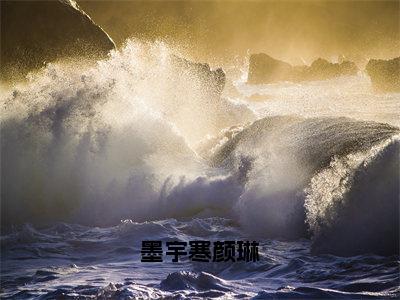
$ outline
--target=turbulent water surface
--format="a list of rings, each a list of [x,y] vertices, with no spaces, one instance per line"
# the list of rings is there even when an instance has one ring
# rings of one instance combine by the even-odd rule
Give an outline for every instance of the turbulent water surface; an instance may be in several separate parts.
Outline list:
[[[79,299],[206,298],[235,299],[320,298],[377,299],[399,297],[399,134],[400,94],[375,94],[365,74],[324,81],[298,84],[286,83],[252,86],[246,84],[244,78],[229,78],[223,97],[216,97],[204,84],[200,75],[176,66],[170,49],[161,43],[147,44],[131,41],[124,49],[112,53],[109,58],[92,65],[52,64],[30,77],[29,82],[2,89],[2,119],[1,128],[2,174],[1,298]],[[183,262],[140,263],[141,241],[146,240],[189,241],[255,240],[260,242],[260,260],[256,262]]]

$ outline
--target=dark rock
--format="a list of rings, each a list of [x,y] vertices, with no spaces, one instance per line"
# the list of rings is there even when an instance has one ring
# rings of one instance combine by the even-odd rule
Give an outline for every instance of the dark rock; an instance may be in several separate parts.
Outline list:
[[[191,74],[194,78],[197,77],[202,84],[205,92],[207,92],[216,97],[220,97],[224,88],[226,81],[226,75],[222,68],[218,68],[213,71],[207,63],[196,63],[177,56],[172,56],[172,60],[174,65],[177,69],[177,73],[187,72]]]
[[[115,47],[111,38],[82,11],[73,0],[53,0],[51,1],[1,1],[1,79],[22,78],[30,71],[40,68],[44,63],[54,61],[58,59],[78,55],[85,58],[105,56],[109,51]]]
[[[326,60],[319,58],[312,63],[310,67],[305,69],[305,73],[302,77],[300,73],[299,81],[303,78],[306,80],[324,80],[336,77],[347,75],[353,75],[357,73],[358,69],[354,63],[349,61],[344,61],[340,63],[331,63]]]
[[[368,63],[366,67],[366,73],[370,76],[372,84],[375,90],[383,92],[400,92],[400,56],[389,60],[371,59]]]
[[[341,63],[331,63],[326,60],[320,58],[316,60],[309,66],[293,66],[283,61],[277,60],[266,54],[261,53],[251,55],[249,65],[248,83],[253,84],[263,84],[284,81],[290,81],[295,82],[317,80],[324,80],[345,75],[352,75],[357,73],[358,69],[354,63],[348,61],[344,61]]]
[[[293,68],[290,64],[279,60],[277,60],[266,54],[262,53],[258,54],[254,54],[250,56],[249,66],[248,83],[255,84],[268,83],[285,80],[291,75]]]

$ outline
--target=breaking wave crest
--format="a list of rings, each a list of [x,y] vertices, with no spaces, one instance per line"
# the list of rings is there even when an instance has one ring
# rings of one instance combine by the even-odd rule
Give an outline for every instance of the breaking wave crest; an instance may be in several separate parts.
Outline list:
[[[312,178],[308,188],[305,202],[306,214],[306,219],[312,233],[314,241],[313,248],[314,252],[332,252],[343,255],[350,253],[363,253],[368,251],[385,255],[399,253],[399,174],[400,166],[399,161],[400,145],[398,136],[381,143],[364,152],[352,153],[342,158],[334,157],[329,166],[321,171]]]
[[[246,160],[248,166],[245,188],[235,207],[241,223],[250,232],[262,236],[272,238],[282,237],[292,239],[311,235],[314,242],[313,251],[318,252],[332,252],[347,255],[371,251],[375,253],[388,254],[398,253],[399,219],[399,142],[398,129],[386,124],[351,120],[347,118],[317,118],[305,119],[294,117],[276,117],[259,120],[243,130],[235,133],[221,147],[210,149],[213,164],[240,169]]]

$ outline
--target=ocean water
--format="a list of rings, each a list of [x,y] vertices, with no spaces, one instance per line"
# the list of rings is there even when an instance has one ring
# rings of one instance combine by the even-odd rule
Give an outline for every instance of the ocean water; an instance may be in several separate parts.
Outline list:
[[[298,84],[286,83],[252,86],[246,84],[245,66],[234,66],[239,76],[230,76],[222,98],[213,97],[200,75],[176,67],[170,57],[177,52],[164,44],[129,41],[124,49],[112,53],[109,58],[93,65],[60,63],[48,65],[38,73],[30,75],[29,81],[2,89],[1,137],[2,173],[1,297],[5,299],[230,299],[396,299],[400,296],[399,255],[399,136],[400,94],[376,94],[364,74],[325,81]],[[258,241],[260,261],[255,262],[171,262],[167,256],[162,263],[146,263],[139,261],[142,240],[180,241],[207,240],[212,241],[243,240]]]

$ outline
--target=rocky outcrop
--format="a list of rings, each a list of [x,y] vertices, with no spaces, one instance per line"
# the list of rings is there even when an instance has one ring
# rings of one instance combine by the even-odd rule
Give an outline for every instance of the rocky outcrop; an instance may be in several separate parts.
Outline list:
[[[259,54],[254,54],[250,56],[249,65],[248,79],[248,83],[255,84],[268,83],[285,80],[292,80],[291,76],[292,76],[293,67],[289,64],[283,61],[277,60],[266,54],[261,53]]]
[[[399,57],[388,60],[372,59],[368,62],[366,67],[366,71],[370,78],[373,86],[375,90],[382,92],[400,92],[400,57]]]
[[[278,60],[277,60],[266,54],[262,53],[251,55],[249,65],[248,83],[253,84],[264,84],[282,81],[290,81],[295,82],[317,80],[324,80],[345,75],[352,75],[357,73],[358,69],[354,63],[348,61],[344,61],[341,63],[331,63],[326,60],[320,58],[316,60],[309,66],[293,66],[288,63]]]
[[[171,58],[174,66],[177,68],[178,73],[186,72],[190,73],[193,78],[198,78],[203,86],[204,91],[209,93],[213,96],[220,97],[224,88],[226,81],[226,75],[222,68],[218,68],[213,71],[207,63],[195,63],[177,56],[172,56]]]
[[[304,80],[324,80],[336,77],[347,75],[355,75],[358,71],[357,66],[352,62],[348,61],[344,61],[340,63],[331,63],[324,59],[319,58],[312,63],[310,67],[306,68],[304,73],[299,75],[299,81],[303,79]]]
[[[54,61],[61,58],[78,55],[82,57],[102,57],[115,47],[111,38],[82,11],[73,0],[52,0],[50,1],[1,1],[1,79],[8,79],[16,77],[24,77],[27,72],[41,67],[44,63]]]

